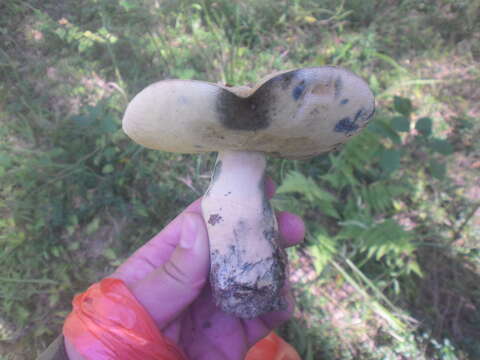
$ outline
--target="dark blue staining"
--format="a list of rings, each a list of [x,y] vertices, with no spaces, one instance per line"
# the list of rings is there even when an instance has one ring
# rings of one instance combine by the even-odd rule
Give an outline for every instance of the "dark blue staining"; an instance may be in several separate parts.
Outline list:
[[[375,113],[375,105],[374,105],[372,110],[370,114],[366,117],[366,121],[368,121],[372,118]]]
[[[268,82],[256,91],[254,95],[247,98],[240,98],[229,91],[221,91],[217,97],[215,105],[216,109],[217,119],[225,128],[246,131],[253,131],[268,128],[272,116],[268,112],[267,104],[270,104],[272,89],[271,83]]]
[[[348,117],[346,117],[342,119],[335,125],[334,131],[336,132],[340,132],[348,134],[349,133],[356,131],[359,127],[357,124]]]
[[[278,77],[281,81],[281,86],[282,90],[283,90],[287,89],[290,85],[291,82],[295,76],[297,72],[298,71],[292,71],[281,75]]]
[[[344,105],[348,103],[349,101],[349,99],[345,98],[341,100],[340,103],[342,105]]]
[[[292,93],[292,96],[296,102],[300,97],[301,97],[304,91],[306,86],[305,84],[305,80],[303,80],[293,89]]]
[[[356,113],[354,117],[353,121],[349,118],[351,117],[346,117],[340,120],[335,126],[334,130],[337,132],[343,132],[347,134],[347,135],[352,132],[356,131],[359,127],[360,126],[356,124],[359,119],[363,121],[361,122],[366,122],[373,114],[373,112],[367,116],[367,115],[364,108],[360,108]],[[344,100],[349,100],[347,99],[343,99],[341,102],[342,104]]]
[[[358,110],[356,114],[355,115],[353,123],[356,123],[358,119],[362,116],[363,112],[363,108],[359,110]]]

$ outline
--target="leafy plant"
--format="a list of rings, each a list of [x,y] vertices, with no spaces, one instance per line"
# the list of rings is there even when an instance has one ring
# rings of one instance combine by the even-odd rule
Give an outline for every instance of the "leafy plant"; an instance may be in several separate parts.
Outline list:
[[[0,356],[11,358],[42,351],[58,333],[74,294],[113,269],[130,253],[165,225],[179,210],[204,191],[213,160],[212,156],[172,156],[142,149],[124,137],[119,122],[128,99],[148,84],[166,78],[200,79],[236,85],[250,83],[275,70],[307,66],[336,65],[349,68],[364,77],[377,95],[378,114],[367,129],[338,152],[304,162],[279,160],[271,162],[270,172],[281,184],[274,202],[277,208],[296,212],[305,219],[308,230],[305,245],[289,251],[298,272],[294,285],[298,314],[281,330],[284,337],[295,344],[305,359],[478,359],[479,255],[476,191],[479,131],[475,92],[478,81],[478,1],[385,1],[247,0],[149,1],[143,0],[9,1],[0,6],[0,289],[0,333],[10,341],[0,343]]]

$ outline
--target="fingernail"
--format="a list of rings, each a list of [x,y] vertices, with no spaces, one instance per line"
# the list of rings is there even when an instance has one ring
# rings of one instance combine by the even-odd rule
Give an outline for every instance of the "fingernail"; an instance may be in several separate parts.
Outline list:
[[[182,227],[179,244],[181,248],[186,249],[191,249],[194,245],[197,237],[198,227],[198,223],[191,214],[185,214],[182,223]]]

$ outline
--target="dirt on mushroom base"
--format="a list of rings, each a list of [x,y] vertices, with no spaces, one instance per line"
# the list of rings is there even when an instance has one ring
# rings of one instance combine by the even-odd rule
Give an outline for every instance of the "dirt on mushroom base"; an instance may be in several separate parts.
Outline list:
[[[465,75],[465,70],[477,66],[479,58],[471,59],[469,47],[476,47],[478,52],[478,36],[476,43],[469,38],[474,32],[466,33],[458,31],[450,26],[452,22],[460,23],[461,28],[465,29],[469,23],[469,19],[475,19],[475,13],[471,12],[466,16],[459,17],[454,13],[468,5],[475,5],[475,1],[441,1],[439,5],[424,1],[418,2],[413,1],[401,2],[411,7],[434,7],[431,11],[420,13],[414,9],[410,15],[402,17],[402,11],[398,1],[364,2],[346,1],[344,10],[352,11],[347,18],[323,20],[322,13],[316,13],[315,7],[309,8],[309,4],[319,5],[312,1],[301,1],[287,13],[287,21],[282,23],[280,17],[276,17],[279,7],[269,8],[270,2],[246,1],[241,3],[240,13],[253,5],[260,8],[265,7],[268,11],[255,11],[250,18],[245,18],[245,24],[255,24],[251,29],[242,28],[240,32],[259,42],[251,49],[243,42],[235,43],[239,52],[229,52],[230,46],[223,46],[222,37],[213,31],[213,39],[209,38],[202,22],[197,22],[195,17],[190,18],[203,32],[192,34],[195,41],[188,43],[190,31],[182,32],[182,26],[171,32],[166,23],[154,21],[153,36],[143,38],[149,47],[143,49],[146,61],[139,65],[139,58],[131,57],[128,64],[120,69],[129,88],[135,89],[148,80],[139,79],[138,72],[127,70],[138,68],[147,70],[143,74],[149,81],[157,78],[164,65],[172,72],[190,77],[200,74],[213,81],[220,79],[229,70],[223,66],[235,63],[236,67],[230,66],[232,73],[226,76],[233,83],[256,79],[258,73],[266,73],[275,67],[310,61],[328,62],[332,60],[344,64],[361,67],[365,74],[375,74],[372,82],[378,81],[381,85],[379,89],[383,91],[383,86],[396,85],[405,78],[390,78],[395,71],[392,66],[382,66],[382,61],[375,58],[374,51],[379,51],[390,56],[416,78],[431,78],[440,74],[450,75],[450,82],[438,83],[434,86],[406,86],[405,90],[394,93],[415,99],[415,104],[425,109],[422,113],[428,116],[431,111],[436,112],[435,119],[463,116],[463,112],[478,108],[479,101],[476,92],[474,73]],[[29,4],[39,7],[41,13],[46,11],[55,19],[67,18],[85,30],[90,29],[101,21],[94,12],[99,2],[90,2],[87,9],[84,1],[67,1],[63,2],[41,1],[30,1]],[[95,48],[96,59],[90,58],[88,52],[79,54],[75,43],[68,44],[55,42],[55,47],[51,45],[53,37],[49,36],[46,40],[44,49],[48,51],[47,57],[53,59],[57,56],[67,58],[73,72],[77,69],[76,65],[86,68],[95,68],[98,63],[102,76],[114,73],[113,66],[101,44]],[[468,193],[478,176],[478,169],[475,165],[478,160],[478,151],[472,151],[479,138],[478,134],[470,132],[458,135],[457,147],[469,153],[464,162],[455,154],[449,171],[462,178],[457,180]],[[19,50],[18,59],[22,58],[25,52],[36,66],[49,59],[38,56],[38,49],[40,42],[33,42],[26,47],[20,38],[24,29],[31,32],[33,38],[41,36],[37,31],[45,31],[39,27],[46,24],[40,20],[38,24],[30,23],[29,30],[20,22],[14,22],[0,36],[7,35],[15,38],[16,45],[15,49]],[[200,176],[209,177],[208,170],[210,166],[203,167],[202,162],[190,161],[188,157],[177,157],[179,161],[195,169],[191,173],[198,193],[207,186],[207,180],[202,184],[198,184]],[[124,35],[127,43],[118,48],[119,53],[129,49],[128,40],[135,32],[136,27],[141,26],[143,31],[146,22],[131,21],[122,23],[118,30]],[[29,359],[27,354],[34,350],[41,351],[47,344],[44,340],[48,337],[44,334],[25,345],[24,359]],[[173,48],[171,54],[177,60],[165,64],[154,44],[159,38],[168,50]],[[75,91],[75,84],[69,83],[55,99],[68,104],[68,100],[77,95]],[[456,57],[448,56],[443,58],[437,53],[447,51],[452,41],[456,42],[461,39]],[[20,350],[14,353],[11,347],[3,352],[5,358],[21,359]],[[471,247],[466,235],[456,245],[460,251]],[[426,42],[428,49],[438,47],[429,58],[420,58]],[[83,6],[87,10],[93,10],[90,16],[76,16],[77,8]],[[441,49],[430,40],[436,39],[441,31],[445,36],[445,41],[441,43]],[[142,10],[154,12],[158,10],[153,2],[143,2],[145,6]],[[171,179],[181,178],[172,167],[165,166],[162,171],[171,173]],[[429,271],[441,270],[449,266],[444,262],[437,262]],[[3,118],[15,125],[22,123],[12,111],[12,116]],[[262,34],[257,27],[264,21],[277,31],[271,31],[268,26]],[[34,104],[41,96],[24,95],[23,99]],[[213,9],[222,14],[224,1],[216,1]],[[123,16],[119,5],[108,17],[115,20],[119,14]],[[34,74],[34,67],[22,74],[23,79],[32,78]],[[67,259],[56,258],[51,266],[60,267]],[[299,298],[299,305],[304,313],[308,315],[307,305]],[[51,96],[48,84],[40,88],[45,96]],[[436,27],[432,28],[430,20],[439,14],[443,15],[437,19]],[[361,343],[352,340],[349,347],[353,349],[361,347]],[[325,357],[325,359],[353,358],[348,353],[344,356]],[[29,149],[23,139],[15,139],[22,148]],[[282,178],[276,167],[272,174],[278,179]],[[443,96],[432,98],[431,94],[438,94],[437,90],[444,92]],[[178,190],[188,191],[179,180]],[[190,24],[190,19],[183,17],[186,29]],[[413,217],[409,220],[418,225],[420,218]],[[225,29],[234,30],[234,25],[230,21]],[[134,8],[129,15],[142,16]],[[116,4],[134,4],[136,1],[123,1]],[[424,71],[424,76],[418,75],[417,71],[420,66]],[[339,276],[327,280],[338,284]],[[2,66],[2,70],[8,72],[17,70]],[[183,1],[161,3],[171,3],[174,8]],[[478,211],[470,224],[479,220]],[[462,316],[455,325],[462,328]],[[380,11],[370,11],[373,6],[378,6]],[[442,65],[437,75],[432,73],[437,71],[437,64]],[[48,331],[56,332],[57,327],[51,326]],[[0,99],[2,109],[6,109],[5,102]],[[322,348],[320,341],[312,349]],[[144,192],[147,187],[142,185],[138,190]],[[154,227],[158,228],[160,223],[155,216],[156,221]],[[478,118],[478,112],[472,112],[472,117]],[[35,238],[36,243],[42,243],[43,239]],[[447,273],[443,273],[443,279],[451,276]],[[325,6],[333,3],[335,8],[336,3],[326,1]],[[464,80],[468,81],[467,86],[461,86]],[[20,177],[17,184],[25,184]],[[431,308],[431,304],[425,303],[426,309]],[[322,326],[321,322],[315,325],[312,320],[312,326]],[[1,7],[8,6],[8,2],[3,2]],[[386,101],[384,105],[391,106],[390,101]],[[228,2],[228,8],[232,8],[232,2]],[[111,24],[114,32],[117,24]],[[457,160],[463,165],[456,167]],[[175,10],[175,16],[182,16]],[[141,164],[139,170],[146,170]],[[357,3],[357,8],[349,9]],[[44,139],[47,144],[52,139]],[[84,270],[76,269],[79,274]],[[113,75],[107,79],[113,81]],[[47,201],[57,200],[51,197]],[[68,280],[62,280],[62,286]],[[333,344],[341,348],[342,344]],[[12,85],[9,90],[17,88]],[[32,223],[38,219],[31,218]],[[6,15],[2,20],[10,18]],[[411,76],[406,80],[414,80]],[[139,224],[135,220],[134,227]],[[36,256],[44,256],[39,252]],[[23,303],[19,299],[18,306]],[[437,314],[441,316],[441,308]],[[189,51],[194,55],[189,57]],[[330,336],[324,333],[326,339]],[[135,186],[127,182],[130,187]],[[27,261],[24,266],[29,267]],[[463,360],[467,358],[459,355]]]

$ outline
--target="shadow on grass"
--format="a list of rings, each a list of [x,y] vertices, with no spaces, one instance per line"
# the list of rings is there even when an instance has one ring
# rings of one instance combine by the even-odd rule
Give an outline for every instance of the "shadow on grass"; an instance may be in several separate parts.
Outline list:
[[[409,311],[421,324],[420,329],[429,332],[439,343],[443,343],[444,339],[450,339],[457,350],[461,350],[472,359],[480,359],[480,276],[475,270],[475,266],[467,256],[453,254],[446,249],[435,247],[423,247],[418,254],[418,261],[422,266],[425,274],[423,278],[417,280],[417,290],[414,296],[409,301]]]

